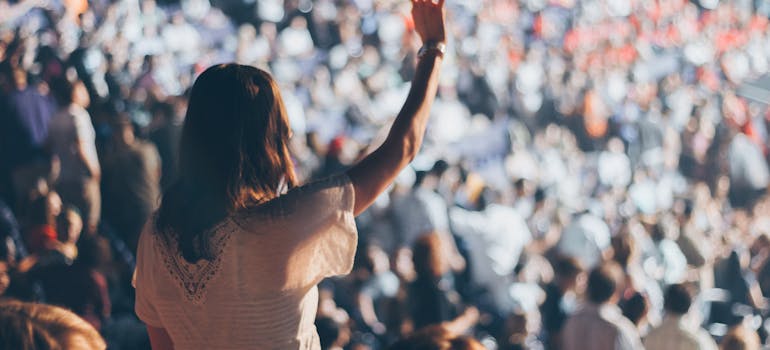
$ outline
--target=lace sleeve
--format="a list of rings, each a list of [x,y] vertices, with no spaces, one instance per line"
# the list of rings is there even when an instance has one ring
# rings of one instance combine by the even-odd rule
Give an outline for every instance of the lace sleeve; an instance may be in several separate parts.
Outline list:
[[[354,216],[354,188],[347,175],[342,174],[293,189],[286,194],[263,205],[239,213],[232,218],[244,231],[250,232],[261,240],[257,249],[270,249],[261,253],[272,257],[273,262],[281,261],[281,269],[285,268],[285,288],[299,288],[315,285],[324,277],[346,274],[351,270],[358,240]]]
[[[323,182],[318,186],[323,189],[312,193],[308,199],[307,213],[302,214],[299,218],[313,218],[299,225],[299,229],[305,231],[309,234],[308,241],[311,245],[308,249],[315,260],[310,263],[319,265],[317,274],[311,278],[319,280],[328,277],[348,274],[352,269],[357,243],[357,230],[354,218],[355,190],[348,176],[343,174]]]

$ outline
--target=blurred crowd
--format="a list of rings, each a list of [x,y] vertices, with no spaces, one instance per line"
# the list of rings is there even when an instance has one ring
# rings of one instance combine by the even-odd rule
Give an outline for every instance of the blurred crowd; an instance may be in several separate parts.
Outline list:
[[[490,349],[667,349],[757,349],[768,342],[770,305],[770,197],[768,92],[753,84],[770,70],[770,2],[759,0],[487,0],[448,0],[450,42],[425,147],[415,161],[357,222],[360,236],[356,265],[350,275],[321,283],[317,327],[324,349],[384,349],[402,338],[464,333]],[[292,150],[299,177],[306,182],[341,172],[383,140],[408,91],[418,44],[413,33],[408,0],[342,0],[176,1],[0,0],[0,297],[65,306],[93,325],[113,349],[147,348],[146,331],[134,315],[131,277],[138,234],[157,206],[161,192],[174,178],[187,94],[196,74],[212,64],[232,61],[268,69],[279,81],[293,130]]]

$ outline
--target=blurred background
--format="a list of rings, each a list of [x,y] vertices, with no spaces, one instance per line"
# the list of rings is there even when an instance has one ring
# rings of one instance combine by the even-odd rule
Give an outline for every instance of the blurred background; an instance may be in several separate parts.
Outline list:
[[[767,341],[770,288],[769,112],[770,96],[770,0],[488,0],[447,0],[449,42],[439,91],[424,148],[415,161],[357,222],[361,238],[353,274],[322,282],[317,325],[324,349],[380,349],[427,325],[444,324],[478,339],[489,349],[558,349],[563,325],[586,299],[587,272],[610,261],[620,265],[623,274],[615,302],[642,340],[665,321],[668,289],[686,286],[693,299],[686,318],[711,346],[735,338],[758,347]],[[0,0],[0,297],[64,305],[94,325],[114,349],[148,348],[146,331],[134,315],[131,277],[138,234],[157,206],[160,193],[174,179],[179,139],[189,90],[197,74],[212,64],[237,61],[269,70],[279,82],[293,127],[292,150],[298,175],[304,182],[341,172],[380,142],[407,95],[420,43],[412,29],[409,1],[395,0],[91,0]]]

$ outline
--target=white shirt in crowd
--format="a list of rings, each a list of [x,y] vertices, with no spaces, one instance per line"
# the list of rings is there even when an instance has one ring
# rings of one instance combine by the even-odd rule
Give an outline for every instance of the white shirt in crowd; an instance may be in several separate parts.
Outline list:
[[[449,215],[452,228],[457,235],[463,238],[468,248],[471,272],[475,283],[486,288],[491,292],[497,306],[504,309],[511,307],[512,300],[509,291],[509,287],[512,282],[511,277],[523,250],[532,239],[531,233],[526,223],[515,209],[502,205],[492,204],[482,211],[470,211],[457,207],[452,208]]]
[[[401,243],[406,246],[411,246],[417,238],[425,234],[435,231],[449,233],[449,222],[446,201],[438,194],[430,189],[420,188],[416,188],[406,196],[394,199],[393,209],[399,229],[401,233]]]
[[[600,261],[602,254],[610,245],[611,238],[609,229],[606,223],[601,219],[591,214],[583,214],[572,221],[565,229],[557,245],[558,251],[567,256],[576,258],[588,268],[592,268]]]
[[[606,186],[614,188],[624,188],[630,184],[632,176],[630,161],[627,155],[621,152],[617,152],[605,151],[600,154],[598,161],[598,172],[601,183]]]

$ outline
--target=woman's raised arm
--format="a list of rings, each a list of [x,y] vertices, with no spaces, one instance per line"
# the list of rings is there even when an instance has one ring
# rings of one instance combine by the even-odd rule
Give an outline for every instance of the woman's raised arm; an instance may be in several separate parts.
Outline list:
[[[402,169],[412,161],[420,149],[434,99],[437,91],[440,67],[443,57],[443,49],[446,38],[444,20],[444,0],[412,0],[412,13],[415,29],[422,39],[423,47],[420,51],[416,72],[406,102],[396,118],[384,143],[347,172],[355,190],[355,205],[354,211],[357,216],[371,205],[379,194],[384,191]]]

